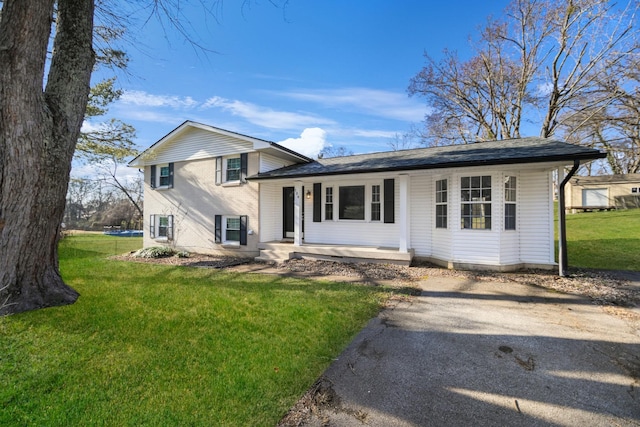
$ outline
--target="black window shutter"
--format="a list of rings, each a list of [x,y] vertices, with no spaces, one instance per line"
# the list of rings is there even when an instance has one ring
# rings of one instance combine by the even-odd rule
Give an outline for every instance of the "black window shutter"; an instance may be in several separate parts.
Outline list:
[[[240,245],[247,245],[247,228],[248,216],[246,215],[241,215],[240,218]]]
[[[170,163],[168,164],[169,170],[169,182],[168,186],[169,188],[173,188],[174,176],[174,163]]]
[[[384,182],[384,219],[384,223],[395,223],[394,214],[394,207],[395,209],[394,201],[395,197],[394,193],[395,181],[394,179],[385,179]]]
[[[322,218],[321,219],[322,193],[322,187],[321,183],[313,183],[313,222],[321,222]]]
[[[222,215],[215,215],[215,242],[217,243],[221,243],[222,241]]]
[[[248,167],[248,154],[243,152],[240,156],[241,170],[241,182],[246,182],[247,173]]]
[[[151,165],[150,170],[151,168],[150,177],[150,187],[153,188],[151,189],[156,188],[156,165]]]
[[[156,237],[155,220],[155,215],[150,215],[149,225],[150,237],[152,239]]]
[[[216,161],[215,180],[215,184],[217,185],[221,185],[222,181],[222,171],[223,167],[222,162],[222,157],[218,156],[220,157],[216,157]]]

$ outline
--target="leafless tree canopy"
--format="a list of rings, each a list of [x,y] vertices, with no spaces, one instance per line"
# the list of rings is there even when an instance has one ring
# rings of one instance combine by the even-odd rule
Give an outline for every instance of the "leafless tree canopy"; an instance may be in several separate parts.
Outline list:
[[[637,20],[638,2],[634,0],[621,4],[605,0],[513,0],[499,19],[490,19],[481,31],[475,44],[475,54],[464,61],[454,52],[445,50],[439,60],[425,52],[425,66],[411,81],[408,91],[412,95],[424,97],[431,112],[425,121],[424,144],[435,145],[521,137],[524,127],[537,129],[541,137],[556,135],[589,144],[599,143],[602,147],[615,148],[610,138],[613,133],[627,146],[633,132],[628,123],[637,125],[639,118],[635,103],[638,87],[638,56],[640,52],[637,36],[638,25]],[[623,126],[623,118],[629,121]]]

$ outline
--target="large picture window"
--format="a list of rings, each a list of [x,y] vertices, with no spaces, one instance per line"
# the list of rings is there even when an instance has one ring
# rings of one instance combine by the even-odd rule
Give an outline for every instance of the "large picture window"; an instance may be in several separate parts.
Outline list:
[[[510,176],[505,178],[505,230],[516,230],[516,177]]]
[[[339,220],[365,220],[365,186],[341,186],[339,189]]]
[[[461,227],[464,229],[491,229],[491,176],[471,176],[471,177],[461,177]]]
[[[447,179],[436,180],[436,191],[435,195],[436,205],[436,228],[448,228],[448,208],[447,204],[448,200],[448,183]]]

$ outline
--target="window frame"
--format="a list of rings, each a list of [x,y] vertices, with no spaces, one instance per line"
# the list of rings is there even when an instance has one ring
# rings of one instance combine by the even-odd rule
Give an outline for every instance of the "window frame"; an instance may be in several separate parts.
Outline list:
[[[150,222],[149,226],[150,234],[150,238],[159,241],[172,241],[174,238],[174,215],[156,214],[151,214],[150,217]],[[163,225],[163,220],[166,220],[166,225]],[[164,233],[160,233],[162,229],[165,229]]]
[[[237,183],[241,181],[242,173],[242,165],[241,156],[232,156],[224,157],[223,161],[224,169],[223,175],[225,183]],[[236,171],[237,173],[237,179],[229,179],[229,172]],[[229,161],[235,161],[237,160],[237,168],[229,168]]]
[[[492,175],[471,175],[460,177],[460,228],[466,230],[492,230]],[[466,185],[464,181],[469,181]]]
[[[338,220],[343,221],[365,221],[367,216],[366,215],[367,197],[366,190],[367,186],[363,184],[361,185],[342,185],[338,187]],[[362,199],[356,207],[357,209],[358,217],[348,217],[344,216],[347,210],[353,206],[353,203],[346,205],[347,200],[343,200],[343,194],[347,196],[346,192],[348,189],[357,190]]]
[[[448,229],[448,201],[449,193],[448,178],[443,178],[435,181],[435,229]],[[444,188],[443,190],[442,183],[444,183]]]
[[[382,221],[383,215],[383,208],[382,199],[383,201],[382,192],[382,185],[378,184],[372,184],[370,187],[371,191],[370,198],[370,222],[378,222]],[[374,211],[377,215],[377,218],[374,218]],[[374,190],[377,188],[377,195]],[[377,210],[373,209],[377,206]],[[377,201],[376,198],[376,194],[377,196]]]
[[[334,221],[335,216],[334,213],[334,197],[333,186],[326,186],[324,193],[324,221]]]
[[[223,216],[224,223],[223,232],[223,236],[222,243],[229,245],[240,245],[241,227],[241,219],[239,215],[227,215]],[[237,232],[237,236],[238,236],[237,240],[228,238],[229,231]],[[229,220],[237,220],[237,228],[229,228]]]
[[[168,189],[173,188],[174,184],[174,163],[172,162],[151,165],[150,170],[150,182],[149,182],[151,189],[156,190],[164,190]],[[164,184],[160,185],[163,179],[166,180]],[[166,172],[166,175],[163,175],[163,168]]]
[[[513,231],[517,230],[517,177],[514,175],[507,175],[504,180],[504,231]]]

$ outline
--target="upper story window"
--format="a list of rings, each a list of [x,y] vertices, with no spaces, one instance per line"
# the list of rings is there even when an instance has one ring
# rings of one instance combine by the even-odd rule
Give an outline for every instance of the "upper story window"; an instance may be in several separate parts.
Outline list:
[[[168,186],[170,182],[170,170],[168,164],[159,167],[159,185],[162,186]]]
[[[435,204],[436,208],[436,228],[447,228],[448,224],[448,179],[436,180]]]
[[[516,230],[516,177],[512,176],[505,177],[505,209],[504,213],[505,217],[505,230]]]
[[[229,184],[229,186],[233,186],[240,185],[244,182],[247,175],[248,165],[248,153],[243,153],[239,155],[227,156],[221,156],[217,157],[215,163],[215,184],[220,185]]]
[[[226,181],[240,181],[241,161],[240,157],[233,158],[226,158]]]
[[[150,169],[150,184],[151,188],[160,188],[158,189],[167,188],[172,188],[173,184],[174,170],[173,163],[165,163],[167,164],[152,165]]]
[[[491,176],[471,176],[461,178],[461,228],[466,229],[491,229]]]

